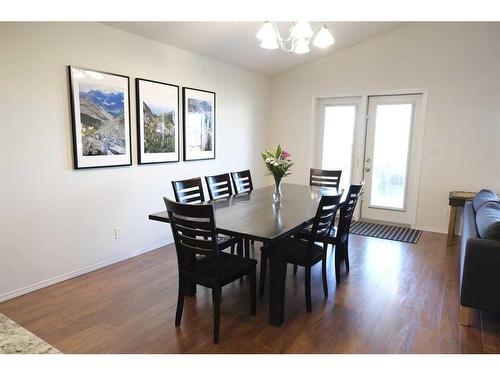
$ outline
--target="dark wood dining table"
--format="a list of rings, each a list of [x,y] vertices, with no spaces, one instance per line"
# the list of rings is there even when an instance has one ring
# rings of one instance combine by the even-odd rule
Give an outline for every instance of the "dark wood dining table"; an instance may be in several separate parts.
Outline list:
[[[338,194],[337,189],[312,187],[304,185],[292,184],[282,184],[282,201],[274,204],[273,197],[274,185],[256,189],[250,192],[232,196],[228,198],[206,202],[214,205],[216,225],[219,233],[243,238],[247,241],[252,240],[262,242],[269,259],[270,265],[269,310],[269,324],[280,327],[284,320],[285,273],[286,263],[282,260],[281,253],[275,245],[282,239],[290,236],[311,224],[315,215],[318,203],[322,195],[333,195]],[[148,215],[149,219],[169,223],[167,211],[162,211]]]

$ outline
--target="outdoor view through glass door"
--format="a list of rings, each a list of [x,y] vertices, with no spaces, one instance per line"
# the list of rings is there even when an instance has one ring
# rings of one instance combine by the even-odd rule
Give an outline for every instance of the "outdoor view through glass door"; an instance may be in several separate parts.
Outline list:
[[[328,99],[320,99],[318,103],[318,129],[316,147],[316,167],[329,170],[342,170],[340,182],[340,187],[347,191],[350,187],[352,167],[354,134],[360,98],[332,98]]]
[[[396,96],[378,96],[369,98],[368,107],[368,116],[366,134],[366,143],[364,173],[366,184],[361,213],[362,218],[380,221],[408,224],[413,224],[415,213],[415,204],[408,205],[409,196],[415,199],[416,186],[417,182],[413,179],[411,173],[418,166],[411,162],[412,142],[412,136],[415,119],[420,109],[421,95],[400,95]]]

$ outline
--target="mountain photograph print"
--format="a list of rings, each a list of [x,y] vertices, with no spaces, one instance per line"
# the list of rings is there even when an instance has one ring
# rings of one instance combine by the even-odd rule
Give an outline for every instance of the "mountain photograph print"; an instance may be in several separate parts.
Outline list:
[[[129,103],[129,77],[87,69],[70,66],[69,72],[72,120],[74,164],[75,169],[131,165]]]
[[[184,130],[184,160],[194,160],[215,159],[215,92],[208,91],[189,88],[183,88],[183,108]]]
[[[179,86],[137,78],[136,83],[137,107],[138,160],[140,164],[175,162],[179,161],[179,129],[178,125],[179,103]]]

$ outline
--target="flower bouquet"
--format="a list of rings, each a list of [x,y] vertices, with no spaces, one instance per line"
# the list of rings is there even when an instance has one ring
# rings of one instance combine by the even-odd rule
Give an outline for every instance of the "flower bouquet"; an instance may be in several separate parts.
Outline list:
[[[273,200],[276,202],[280,202],[282,197],[281,188],[281,182],[282,178],[290,174],[289,170],[294,164],[290,159],[290,155],[287,151],[283,150],[279,144],[273,152],[268,150],[262,153],[261,154],[266,166],[269,171],[273,176],[275,181],[275,190],[273,194]]]

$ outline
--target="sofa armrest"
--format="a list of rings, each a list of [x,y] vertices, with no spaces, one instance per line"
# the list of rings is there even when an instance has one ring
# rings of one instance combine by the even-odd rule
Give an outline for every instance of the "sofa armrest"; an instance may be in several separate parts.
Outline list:
[[[500,241],[496,241],[477,238],[471,238],[467,240],[463,265],[463,269],[460,301],[461,305],[476,308],[487,311],[500,312]]]

